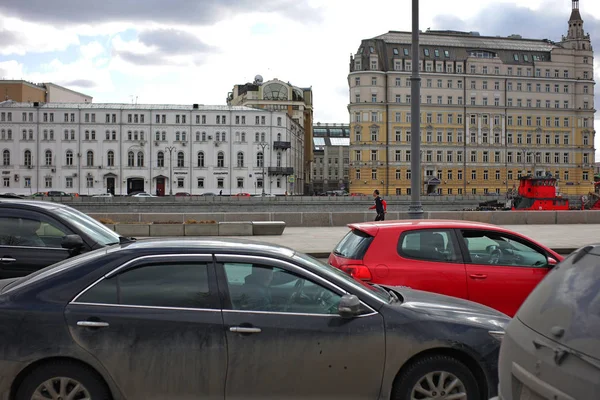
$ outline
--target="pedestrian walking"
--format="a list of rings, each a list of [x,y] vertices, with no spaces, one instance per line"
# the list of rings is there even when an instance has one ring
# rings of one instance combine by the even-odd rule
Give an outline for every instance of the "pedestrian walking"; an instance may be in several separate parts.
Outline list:
[[[375,221],[383,221],[385,220],[385,216],[386,208],[384,201],[380,196],[380,194],[379,190],[374,190],[373,195],[375,203],[372,207],[368,208],[370,209],[374,209],[376,212],[376,216]]]

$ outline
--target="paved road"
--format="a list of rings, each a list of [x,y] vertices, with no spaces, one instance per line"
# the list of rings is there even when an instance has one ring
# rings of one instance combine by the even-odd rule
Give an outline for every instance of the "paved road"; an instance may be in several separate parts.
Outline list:
[[[549,247],[562,254],[567,254],[584,245],[600,242],[600,225],[585,224],[587,225],[515,225],[505,226],[506,228],[525,235]],[[348,227],[321,227],[315,228],[287,227],[282,236],[253,236],[246,239],[289,247],[301,252],[313,255],[318,258],[325,258],[348,231]]]

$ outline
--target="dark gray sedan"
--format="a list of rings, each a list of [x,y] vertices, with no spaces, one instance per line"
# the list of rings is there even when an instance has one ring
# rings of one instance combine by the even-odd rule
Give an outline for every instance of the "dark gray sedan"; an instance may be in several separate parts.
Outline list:
[[[22,278],[0,281],[0,399],[30,400],[37,399],[145,400],[184,399],[385,399],[408,400],[433,399],[486,399],[496,394],[498,350],[509,317],[484,306],[453,298],[402,288],[391,288],[361,284],[342,272],[289,249],[240,241],[174,240],[133,242],[100,249],[62,262]]]

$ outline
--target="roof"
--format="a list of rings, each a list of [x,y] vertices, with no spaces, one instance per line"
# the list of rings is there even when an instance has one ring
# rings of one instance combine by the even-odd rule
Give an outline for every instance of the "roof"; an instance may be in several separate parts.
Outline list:
[[[47,201],[35,200],[24,200],[18,199],[0,198],[0,207],[7,205],[15,205],[19,206],[21,205],[27,208],[40,208],[48,210],[59,208],[72,208],[69,206],[64,204]]]
[[[290,248],[244,239],[195,239],[182,237],[174,239],[143,239],[121,245],[123,249],[136,250],[145,250],[152,249],[157,251],[172,250],[199,251],[222,252],[227,253],[234,252],[239,254],[241,252],[256,253],[256,255],[292,257],[296,252]]]
[[[108,110],[167,110],[194,111],[241,111],[270,112],[267,110],[254,108],[250,107],[242,106],[212,105],[199,105],[197,109],[190,105],[160,104],[139,104],[117,103],[40,103],[39,107],[35,107],[33,103],[25,102],[20,103],[11,101],[0,102],[0,108],[29,108],[52,109],[87,109],[91,110],[95,109]]]
[[[475,36],[470,34],[460,33],[435,33],[421,32],[419,38],[420,46],[454,47],[472,49],[487,49],[517,51],[547,52],[560,47],[548,40],[513,38],[508,38],[484,36]],[[412,32],[407,32],[392,31],[376,37],[373,39],[380,39],[388,43],[406,44],[409,45],[412,43]]]
[[[572,11],[569,21],[582,21],[582,17],[579,10],[580,9],[574,8]]]
[[[52,86],[69,92],[82,96],[86,97],[93,98],[93,96],[89,95],[67,88],[63,86],[59,85],[49,82],[43,84],[47,86]]]
[[[421,220],[400,220],[390,221],[368,222],[351,224],[347,225],[351,228],[357,229],[373,236],[381,229],[384,230],[401,228],[402,227],[411,227],[412,229],[421,228],[438,228],[443,227],[457,229],[487,229],[492,228],[501,231],[508,232],[508,230],[498,226],[490,224],[478,222],[458,220],[428,219],[423,219]]]

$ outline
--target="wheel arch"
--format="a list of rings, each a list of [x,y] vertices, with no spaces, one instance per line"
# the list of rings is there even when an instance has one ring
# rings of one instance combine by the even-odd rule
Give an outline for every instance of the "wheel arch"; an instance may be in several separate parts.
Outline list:
[[[24,380],[29,374],[37,368],[47,364],[58,362],[67,363],[87,369],[103,382],[109,390],[113,400],[119,400],[120,396],[116,395],[118,392],[115,386],[104,377],[98,370],[88,363],[79,359],[71,357],[63,357],[58,356],[54,357],[50,357],[41,359],[31,363],[24,368],[17,376],[14,380],[11,386],[9,398],[11,400],[15,400],[16,398],[17,392]]]
[[[472,355],[467,352],[460,349],[452,348],[434,348],[432,349],[428,349],[414,355],[402,365],[400,369],[396,374],[393,381],[391,393],[394,393],[394,389],[398,384],[398,378],[414,363],[423,358],[434,356],[445,356],[453,358],[465,364],[473,373],[478,382],[483,381],[486,383],[486,387],[480,388],[480,398],[485,399],[489,397],[490,388],[493,384],[488,374],[476,360]]]

